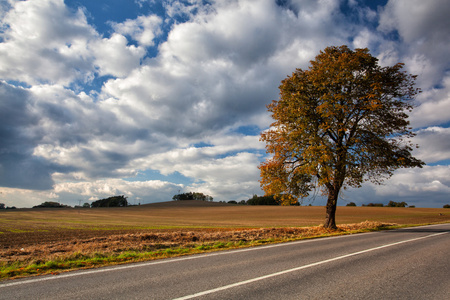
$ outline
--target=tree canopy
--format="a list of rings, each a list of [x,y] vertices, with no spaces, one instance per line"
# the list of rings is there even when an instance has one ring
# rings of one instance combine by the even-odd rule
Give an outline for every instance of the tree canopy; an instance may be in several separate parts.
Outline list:
[[[408,114],[413,108],[411,101],[420,91],[413,87],[416,77],[402,70],[403,63],[385,67],[379,66],[377,58],[372,56],[367,48],[352,50],[345,46],[327,48],[318,55],[307,70],[298,69],[281,82],[279,100],[275,100],[267,106],[274,120],[270,129],[261,134],[261,140],[266,142],[266,151],[273,156],[260,165],[261,185],[267,195],[275,194],[285,198],[306,197],[314,190],[318,190],[328,197],[327,202],[325,228],[336,228],[335,215],[337,202],[341,188],[352,187],[360,187],[365,180],[381,183],[392,175],[395,169],[405,167],[421,167],[424,163],[410,155],[414,146],[409,139],[415,135],[409,125]]]

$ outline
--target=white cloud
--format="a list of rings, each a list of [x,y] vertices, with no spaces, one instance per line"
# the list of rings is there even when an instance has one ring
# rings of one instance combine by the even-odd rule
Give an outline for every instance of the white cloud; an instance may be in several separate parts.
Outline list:
[[[151,128],[168,136],[180,138],[205,139],[226,127],[250,125],[257,120],[268,120],[265,105],[278,96],[276,88],[281,80],[298,66],[306,65],[323,46],[341,40],[343,29],[338,26],[329,26],[336,17],[333,13],[338,6],[337,1],[326,1],[327,6],[312,4],[306,7],[300,6],[296,16],[293,11],[281,8],[269,1],[245,2],[214,2],[210,8],[190,14],[189,21],[173,25],[166,42],[160,43],[158,56],[144,62],[139,70],[135,70],[126,78],[107,81],[103,88],[103,98],[108,100],[104,104],[130,122]],[[259,121],[258,125],[269,126]],[[116,102],[110,99],[121,99]]]
[[[162,22],[162,18],[156,15],[150,15],[148,16],[140,16],[134,20],[128,19],[122,23],[112,23],[112,26],[116,32],[125,35],[129,35],[141,45],[146,46],[153,46],[155,37],[163,33],[160,27]]]
[[[446,34],[447,30],[450,26],[450,21],[448,17],[448,13],[450,8],[448,1],[444,0],[437,0],[429,2],[425,2],[420,0],[398,0],[394,1],[390,0],[384,9],[380,17],[380,29],[385,31],[398,30],[404,41],[408,43],[426,38],[437,41],[448,40]],[[432,47],[432,44],[427,47]]]
[[[171,200],[171,196],[175,195],[182,186],[167,182],[157,180],[132,182],[119,179],[110,179],[106,180],[99,180],[90,182],[66,183],[60,183],[55,185],[55,193],[64,193],[83,196],[85,199],[94,200],[111,196],[124,194],[130,198],[129,201],[137,198],[141,199],[144,198],[148,201],[157,202],[167,201]]]
[[[419,198],[422,203],[426,203],[427,199],[429,199],[429,195],[431,192],[435,193],[442,198],[448,199],[447,195],[450,191],[450,179],[448,176],[450,170],[450,166],[425,166],[421,169],[406,169],[398,170],[390,180],[388,185],[375,186],[376,193],[381,196],[386,196],[409,197],[416,200]]]
[[[131,71],[140,66],[140,61],[146,53],[144,48],[140,47],[136,47],[133,45],[127,45],[128,43],[127,39],[121,34],[114,33],[110,38],[106,38],[99,40],[92,41],[89,46],[95,58],[94,65],[98,67],[99,76],[110,75],[118,77],[123,77],[129,74]]]
[[[41,82],[51,82],[67,84],[76,79],[86,80],[92,76],[93,69],[91,65],[92,57],[87,48],[88,40],[98,37],[96,33],[88,23],[82,9],[72,13],[65,6],[63,0],[37,0],[33,1],[11,1],[13,8],[7,12],[1,23],[5,29],[1,36],[3,41],[0,45],[0,78],[21,81],[31,84]]]
[[[380,16],[380,21],[379,30],[386,33],[397,32],[401,39],[397,45],[399,51],[403,52],[405,57],[406,67],[412,73],[420,75],[419,82],[420,87],[426,89],[430,88],[439,83],[440,78],[447,71],[449,66],[450,46],[450,40],[448,37],[448,29],[450,26],[450,20],[448,16],[450,13],[450,5],[448,1],[444,0],[439,0],[428,2],[417,0],[402,0],[394,1],[390,0],[384,8]]]
[[[7,80],[14,80],[34,84],[44,83],[69,85],[76,80],[91,81],[97,73],[101,76],[110,75],[121,77],[126,75],[133,69],[139,66],[141,58],[146,54],[143,48],[130,45],[125,37],[115,33],[109,38],[102,38],[88,22],[83,9],[73,12],[68,9],[62,0],[37,0],[33,1],[19,1],[13,2],[13,8],[7,12],[0,25],[6,29],[0,36],[4,40],[0,45],[0,77]],[[143,31],[141,39],[146,40],[148,36],[147,31]]]
[[[42,191],[23,189],[10,188],[0,187],[0,202],[5,204],[6,206],[11,207],[15,206],[16,208],[28,207],[28,208],[42,203],[46,201],[53,201],[57,202],[60,201],[59,196],[53,191]]]
[[[445,76],[442,81],[443,85],[438,88],[433,88],[422,92],[417,98],[418,106],[414,109],[410,115],[411,125],[416,128],[427,126],[434,126],[448,122],[450,107],[450,76]]]

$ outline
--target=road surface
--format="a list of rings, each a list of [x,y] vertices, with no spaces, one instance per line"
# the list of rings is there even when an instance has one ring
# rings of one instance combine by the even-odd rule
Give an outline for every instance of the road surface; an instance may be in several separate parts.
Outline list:
[[[227,251],[104,268],[71,272],[55,275],[0,282],[0,299],[216,299],[412,299],[450,299],[450,224],[437,225],[301,241],[243,249]]]

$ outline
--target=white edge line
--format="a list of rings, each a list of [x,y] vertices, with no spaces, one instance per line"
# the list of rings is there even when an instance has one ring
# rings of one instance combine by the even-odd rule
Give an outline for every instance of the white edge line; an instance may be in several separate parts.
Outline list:
[[[278,272],[255,278],[247,280],[224,286],[217,288],[178,298],[173,299],[175,300],[185,300],[194,298],[221,291],[235,287],[274,277],[297,271],[308,268],[331,262],[365,253],[389,247],[401,244],[415,241],[448,233],[449,232],[441,232],[425,236],[401,241],[368,249],[352,253],[329,259],[294,268]]]

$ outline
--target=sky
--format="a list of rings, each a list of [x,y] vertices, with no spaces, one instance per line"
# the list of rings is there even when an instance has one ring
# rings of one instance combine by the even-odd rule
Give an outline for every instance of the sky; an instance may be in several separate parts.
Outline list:
[[[420,207],[441,207],[450,201],[450,2],[446,0],[392,0],[386,1],[330,0],[225,0],[217,1],[195,0],[32,0],[26,1],[0,0],[0,201],[8,206],[29,207],[49,200],[72,206],[115,195],[125,195],[131,204],[170,201],[175,194],[192,191],[211,195],[215,201],[243,200],[264,193],[260,190],[258,165],[267,158],[264,142],[259,141],[260,132],[268,128],[273,121],[265,106],[278,97],[280,82],[298,68],[306,69],[319,52],[329,46],[348,45],[351,49],[368,47],[381,66],[405,62],[405,71],[418,75],[417,86],[423,91],[416,99],[409,119],[416,135],[412,141],[420,146],[413,154],[427,164],[422,168],[397,170],[382,186],[366,182],[361,188],[344,190],[338,206],[354,201],[357,205],[401,201]],[[325,200],[318,196],[304,199],[303,204],[323,205]]]

